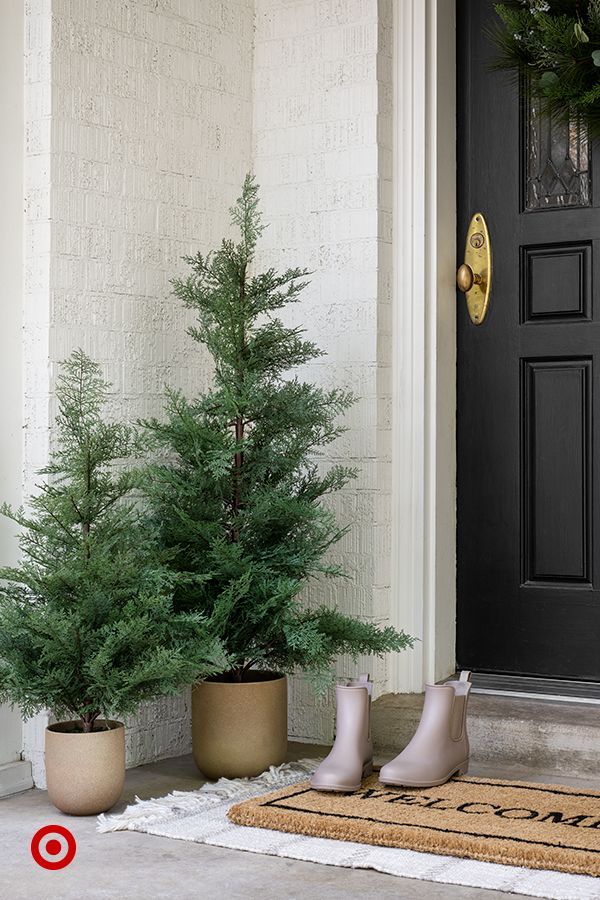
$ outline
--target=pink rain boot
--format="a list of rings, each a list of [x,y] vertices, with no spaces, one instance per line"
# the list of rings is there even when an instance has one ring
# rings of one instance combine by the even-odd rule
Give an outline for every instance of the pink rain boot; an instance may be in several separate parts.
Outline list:
[[[379,779],[383,784],[413,787],[430,787],[442,784],[456,774],[464,774],[468,771],[469,747],[466,725],[467,706],[470,687],[470,672],[462,671],[459,680],[450,681],[437,685],[427,685],[422,716],[416,732],[409,744],[399,755],[381,768]]]
[[[359,789],[363,777],[372,772],[373,749],[370,725],[370,711],[372,691],[372,683],[367,675],[361,675],[359,679],[336,687],[337,712],[336,717],[336,736],[332,750],[313,775],[311,781],[311,788],[322,791],[351,792]]]

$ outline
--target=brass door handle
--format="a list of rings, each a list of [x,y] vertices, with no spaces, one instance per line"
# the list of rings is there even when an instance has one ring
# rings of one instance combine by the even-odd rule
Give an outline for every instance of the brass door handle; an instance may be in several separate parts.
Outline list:
[[[481,325],[488,311],[491,288],[492,268],[492,261],[490,237],[483,213],[474,213],[467,234],[464,263],[458,269],[456,278],[458,289],[466,295],[468,313],[474,325]]]
[[[482,276],[478,273],[474,273],[470,265],[464,263],[458,268],[456,280],[459,290],[464,293],[470,291],[474,283],[477,284],[481,284],[482,280]]]

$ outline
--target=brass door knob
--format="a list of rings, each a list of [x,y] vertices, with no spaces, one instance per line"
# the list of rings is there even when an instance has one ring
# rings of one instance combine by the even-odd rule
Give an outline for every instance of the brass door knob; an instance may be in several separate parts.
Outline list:
[[[459,290],[464,293],[468,292],[472,288],[473,284],[482,284],[482,277],[478,273],[474,273],[470,265],[464,263],[458,268],[456,279]]]

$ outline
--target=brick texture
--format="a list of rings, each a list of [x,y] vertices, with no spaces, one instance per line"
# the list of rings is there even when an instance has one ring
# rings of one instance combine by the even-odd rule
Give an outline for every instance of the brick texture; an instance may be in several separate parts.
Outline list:
[[[28,0],[26,42],[26,107],[25,416],[25,489],[30,492],[52,442],[53,386],[58,362],[80,346],[99,362],[114,387],[109,413],[130,419],[160,412],[166,382],[193,394],[209,381],[210,368],[186,333],[187,313],[170,295],[169,278],[183,270],[182,255],[212,247],[228,230],[228,210],[251,163],[253,5],[251,0],[135,0],[126,4],[118,0]],[[149,705],[127,725],[129,766],[190,750],[189,695]],[[43,730],[47,719],[42,715],[25,727],[26,753],[33,761],[37,785],[43,785]]]
[[[254,82],[254,167],[261,185],[266,218],[271,223],[263,238],[260,265],[303,265],[314,271],[309,289],[289,314],[290,322],[305,326],[309,335],[328,355],[305,368],[302,375],[323,385],[349,387],[359,399],[347,418],[348,432],[329,451],[323,464],[341,462],[359,467],[360,476],[332,501],[341,521],[353,528],[332,554],[351,576],[348,580],[326,580],[308,587],[308,603],[335,603],[341,610],[382,621],[389,615],[391,340],[391,246],[392,0],[312,0],[293,4],[282,0],[257,0]],[[299,676],[292,681],[290,731],[296,738],[328,741],[333,737],[333,692],[318,700],[305,678]],[[341,676],[371,670],[378,690],[386,686],[386,667],[384,661],[361,660],[358,667],[346,658],[338,663]]]
[[[24,487],[30,492],[52,443],[53,387],[58,362],[80,345],[97,360],[114,386],[110,413],[131,419],[160,412],[165,382],[192,394],[209,382],[210,366],[185,334],[187,315],[169,294],[169,278],[183,269],[181,255],[214,246],[228,229],[227,211],[248,169],[257,172],[267,221],[259,265],[305,265],[315,272],[303,299],[288,315],[329,353],[301,374],[324,385],[346,386],[360,398],[348,418],[349,430],[325,458],[324,465],[340,460],[358,465],[360,477],[333,501],[342,521],[354,526],[334,554],[351,576],[348,580],[317,583],[307,593],[308,603],[331,602],[349,612],[384,620],[389,612],[391,340],[391,79],[392,0],[102,0],[28,0],[26,20],[26,222],[24,318],[25,404]],[[147,706],[128,725],[128,763],[132,765],[190,750],[189,694]],[[333,733],[333,696],[318,698],[301,676],[292,683],[290,733],[299,738],[329,740]],[[42,715],[25,726],[26,755],[33,761],[36,784],[43,786],[43,730],[48,718]],[[386,663],[362,660],[359,668],[372,671],[379,691],[386,686]],[[341,659],[340,674],[355,673],[354,663]]]

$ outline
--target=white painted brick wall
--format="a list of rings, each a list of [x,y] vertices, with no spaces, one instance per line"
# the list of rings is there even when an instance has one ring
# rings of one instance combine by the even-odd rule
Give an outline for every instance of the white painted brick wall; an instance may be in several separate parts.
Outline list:
[[[57,363],[79,345],[100,361],[114,388],[111,411],[128,419],[160,411],[164,382],[180,386],[191,395],[209,381],[210,367],[185,335],[186,315],[169,294],[168,278],[182,269],[181,255],[216,245],[228,226],[228,209],[249,167],[258,174],[267,221],[259,264],[306,266],[316,271],[304,298],[290,313],[329,354],[302,373],[324,385],[348,386],[361,398],[348,418],[349,429],[328,458],[358,464],[361,476],[334,501],[342,520],[355,526],[336,552],[352,579],[312,586],[308,602],[332,601],[346,611],[385,620],[390,608],[389,584],[391,333],[391,0],[102,0],[28,0],[26,46],[25,420],[24,479],[26,491],[35,483],[35,472],[46,460],[51,439],[52,389]],[[128,728],[128,760],[130,765],[189,750],[189,696],[146,706]],[[317,701],[303,678],[297,678],[291,691],[291,733],[305,739],[330,740],[333,726],[332,695]],[[26,753],[32,759],[37,783],[43,785],[43,730],[46,720],[42,715],[25,727]],[[380,690],[386,686],[386,663],[366,661]],[[340,673],[355,671],[347,659],[340,661]]]
[[[47,462],[49,442],[50,363],[49,358],[51,235],[51,135],[52,124],[51,93],[52,19],[49,0],[30,0],[25,14],[25,87],[24,104],[25,134],[24,195],[25,221],[23,319],[23,399],[24,405],[23,486],[25,495],[32,492],[36,480],[34,473]],[[44,729],[48,720],[46,715],[41,714],[23,724],[24,757],[31,760],[34,780],[40,787],[45,787],[44,756]]]
[[[80,346],[101,363],[106,377],[114,384],[111,413],[130,419],[160,412],[165,382],[193,393],[207,383],[210,370],[185,332],[188,315],[170,295],[169,278],[185,269],[181,256],[219,243],[228,226],[228,210],[251,163],[253,5],[251,0],[101,0],[29,0],[27,11],[26,92],[26,192],[27,196],[25,318],[25,485],[28,492],[35,483],[35,471],[45,462],[51,437],[52,389],[57,363]],[[128,725],[127,749],[129,766],[190,750],[189,693],[146,706]],[[43,731],[47,719],[42,715],[25,727],[26,753],[33,761],[37,785],[43,785]]]
[[[331,602],[344,611],[383,620],[389,615],[391,379],[391,236],[392,0],[308,0],[297,4],[278,0],[257,0],[254,81],[254,166],[260,185],[268,227],[263,238],[260,264],[277,266],[300,265],[314,270],[310,287],[288,316],[291,322],[305,326],[309,334],[329,355],[308,366],[301,374],[325,386],[342,386],[352,389],[360,400],[348,416],[349,432],[328,452],[328,460],[359,466],[360,477],[333,500],[341,521],[354,523],[351,531],[333,553],[352,578],[312,584],[306,594],[309,603]],[[302,739],[330,740],[333,733],[333,695],[317,700],[304,678],[294,679],[291,692],[291,734]],[[386,686],[386,662],[363,660],[359,669],[372,671],[379,692]],[[348,660],[340,660],[339,674],[354,674],[358,669]]]

